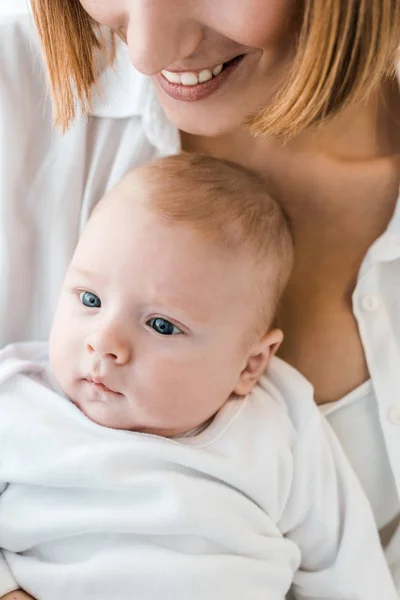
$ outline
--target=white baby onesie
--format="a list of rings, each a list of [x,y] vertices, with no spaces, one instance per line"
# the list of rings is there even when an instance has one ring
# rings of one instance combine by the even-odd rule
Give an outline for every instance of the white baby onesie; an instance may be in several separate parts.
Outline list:
[[[19,586],[40,600],[236,600],[283,600],[292,582],[297,599],[398,600],[380,545],[369,505],[336,440],[314,403],[312,388],[302,376],[278,358],[271,361],[266,376],[247,398],[229,400],[208,428],[196,436],[174,439],[104,428],[88,420],[55,386],[49,371],[46,344],[13,345],[0,353],[0,560],[0,596]]]

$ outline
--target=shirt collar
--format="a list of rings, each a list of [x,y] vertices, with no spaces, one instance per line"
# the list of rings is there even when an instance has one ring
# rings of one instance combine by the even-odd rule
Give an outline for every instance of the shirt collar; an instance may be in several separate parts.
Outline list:
[[[92,106],[89,112],[90,116],[102,118],[119,119],[138,117],[142,119],[144,131],[149,141],[158,151],[160,155],[174,154],[180,151],[179,131],[167,118],[158,100],[155,89],[149,77],[142,74],[135,69],[131,62],[127,46],[117,39],[116,44],[116,56],[114,64],[103,68],[92,96]]]
[[[368,251],[361,266],[358,276],[358,281],[360,281],[367,272],[376,265],[380,263],[396,261],[400,259],[400,195],[397,200],[394,212],[387,228],[383,234],[374,242]]]
[[[385,231],[371,246],[363,262],[359,273],[358,280],[360,280],[367,271],[376,264],[383,262],[388,262],[400,259],[400,189],[393,214],[388,226]],[[398,63],[396,71],[397,80],[400,86],[400,63]]]

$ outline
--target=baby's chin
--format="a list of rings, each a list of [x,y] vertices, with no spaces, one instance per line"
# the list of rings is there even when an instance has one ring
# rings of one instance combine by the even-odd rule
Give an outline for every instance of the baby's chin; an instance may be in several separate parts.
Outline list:
[[[128,431],[168,438],[183,436],[192,430],[196,430],[200,428],[192,424],[183,425],[176,427],[169,423],[164,426],[162,418],[152,418],[148,415],[139,415],[134,409],[134,401],[119,393],[103,391],[90,385],[74,382],[74,384],[64,386],[64,392],[73,404],[92,422],[102,427],[111,429]]]
[[[128,399],[122,394],[112,394],[100,392],[85,394],[80,389],[80,393],[76,395],[68,395],[73,404],[91,421],[100,426],[105,428],[157,435],[164,437],[170,437],[176,434],[156,427],[147,426],[137,419],[137,415],[133,414],[132,406]]]
[[[98,425],[107,428],[122,430],[137,431],[137,427],[133,418],[132,411],[126,406],[127,400],[122,394],[96,393],[96,394],[91,393],[87,394],[83,393],[68,395],[73,404],[90,420]]]
[[[74,405],[92,422],[102,427],[118,430],[128,431],[167,438],[178,437],[187,434],[191,427],[172,428],[174,427],[165,428],[158,426],[145,425],[135,420],[131,412],[120,410],[122,409],[111,402],[101,400],[97,400],[82,398],[78,399],[70,398]]]

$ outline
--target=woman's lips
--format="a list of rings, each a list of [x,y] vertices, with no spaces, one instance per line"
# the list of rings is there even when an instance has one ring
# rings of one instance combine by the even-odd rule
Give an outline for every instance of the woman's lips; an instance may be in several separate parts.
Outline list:
[[[224,64],[222,71],[211,79],[203,83],[199,83],[196,85],[185,85],[168,81],[165,76],[161,73],[155,76],[155,80],[164,92],[173,99],[186,102],[195,102],[206,98],[218,90],[233,73],[245,55],[241,55]]]

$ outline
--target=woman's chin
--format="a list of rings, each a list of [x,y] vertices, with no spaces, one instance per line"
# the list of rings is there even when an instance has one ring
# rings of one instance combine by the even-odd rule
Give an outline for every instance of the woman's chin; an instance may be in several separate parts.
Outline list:
[[[225,103],[223,104],[209,101],[189,102],[178,101],[170,98],[161,90],[156,89],[162,107],[168,119],[181,131],[193,135],[208,137],[217,137],[229,134],[240,128],[245,121],[247,115],[244,110],[235,110],[233,106],[228,112]]]

